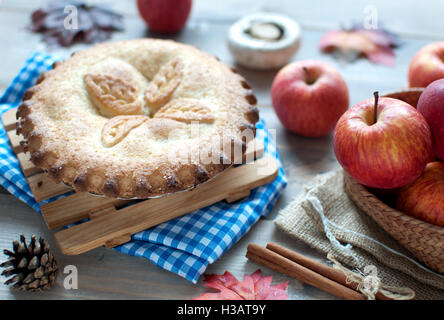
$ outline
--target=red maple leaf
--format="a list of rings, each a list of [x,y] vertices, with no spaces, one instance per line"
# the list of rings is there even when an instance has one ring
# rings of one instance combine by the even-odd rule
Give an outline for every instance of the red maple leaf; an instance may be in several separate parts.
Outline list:
[[[271,284],[272,280],[272,276],[263,277],[260,269],[250,275],[244,275],[243,281],[239,282],[228,270],[222,275],[214,275],[216,274],[205,275],[204,285],[219,290],[217,293],[204,293],[201,295],[192,299],[193,300],[283,300],[288,298],[286,290],[289,281],[273,286]]]
[[[394,53],[393,49],[399,45],[395,36],[383,30],[369,30],[357,27],[350,30],[335,30],[329,31],[321,38],[319,46],[322,51],[328,53],[335,53],[337,57],[348,62],[363,56],[368,58],[371,62],[383,64],[390,66],[394,64]]]

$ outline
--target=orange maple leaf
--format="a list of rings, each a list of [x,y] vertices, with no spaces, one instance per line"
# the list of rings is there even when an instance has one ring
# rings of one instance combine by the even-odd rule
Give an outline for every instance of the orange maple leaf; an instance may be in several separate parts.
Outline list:
[[[214,275],[216,274],[205,275],[204,284],[205,286],[220,290],[216,293],[204,293],[201,295],[192,299],[193,300],[283,300],[288,298],[286,290],[289,281],[273,286],[271,284],[272,280],[272,276],[263,277],[260,268],[257,271],[250,275],[244,275],[243,281],[239,282],[228,270],[222,275]]]

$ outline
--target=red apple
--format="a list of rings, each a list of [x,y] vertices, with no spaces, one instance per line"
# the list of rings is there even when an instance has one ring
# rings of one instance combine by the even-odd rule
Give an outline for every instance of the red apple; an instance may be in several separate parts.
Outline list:
[[[397,201],[397,209],[409,215],[425,221],[429,223],[444,227],[444,163],[440,162],[430,162],[427,165],[422,175],[416,180],[401,189]]]
[[[380,98],[378,102],[377,92],[374,99],[368,99],[353,106],[340,118],[335,129],[334,138],[334,149],[337,159],[347,173],[362,184],[372,188],[385,189],[393,189],[403,186],[419,177],[431,156],[432,148],[432,141],[430,129],[424,117],[412,106],[400,100],[389,98]]]
[[[427,87],[421,95],[417,105],[418,111],[424,116],[430,127],[432,134],[434,156],[444,160],[444,78],[433,82],[429,85]]]
[[[444,42],[435,42],[424,47],[415,55],[410,64],[408,73],[409,85],[411,87],[426,87],[432,82],[438,79],[444,78]]]
[[[180,31],[184,26],[188,18],[191,8],[192,0],[138,0],[137,3],[140,15],[149,26],[150,30],[161,33],[175,33]]]
[[[328,134],[333,130],[338,119],[347,109],[349,105],[349,97],[347,85],[340,74],[332,67],[324,62],[312,60],[304,60],[291,63],[280,70],[273,81],[271,92],[272,104],[277,115],[282,123],[288,130],[307,137],[320,137]]]

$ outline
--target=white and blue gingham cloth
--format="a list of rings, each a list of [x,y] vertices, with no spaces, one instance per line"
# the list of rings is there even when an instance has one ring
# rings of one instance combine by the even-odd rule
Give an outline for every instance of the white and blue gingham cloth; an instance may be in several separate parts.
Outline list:
[[[240,201],[230,204],[223,201],[151,228],[133,235],[131,241],[114,249],[127,254],[146,258],[158,266],[181,276],[196,283],[209,264],[214,262],[245,234],[262,215],[266,215],[273,206],[287,182],[281,165],[277,178],[271,183],[254,189],[249,196]],[[3,126],[0,125],[0,184],[12,194],[40,213],[40,204],[52,201],[58,197],[37,203],[34,198],[25,178],[20,169],[18,161],[11,147]],[[60,58],[37,52],[28,59],[25,66],[16,77],[0,99],[0,114],[19,105],[25,91],[34,84],[38,76],[43,72],[51,68],[52,64]],[[257,125],[257,138],[264,142],[265,152],[276,157],[279,161],[275,146],[266,128],[263,119]]]

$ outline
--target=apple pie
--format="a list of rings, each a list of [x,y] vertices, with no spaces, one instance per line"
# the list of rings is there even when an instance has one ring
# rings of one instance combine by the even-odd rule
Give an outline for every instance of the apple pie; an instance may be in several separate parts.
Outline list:
[[[26,92],[17,113],[17,133],[23,136],[22,146],[31,156],[31,161],[46,172],[55,182],[69,184],[77,191],[122,198],[147,198],[194,188],[231,166],[237,158],[236,149],[243,155],[247,143],[255,136],[255,124],[258,120],[258,110],[255,106],[257,101],[245,79],[211,55],[191,46],[167,40],[140,39],[127,41],[104,43],[87,50],[75,53],[71,58],[55,64],[53,69],[42,74],[35,85]]]

